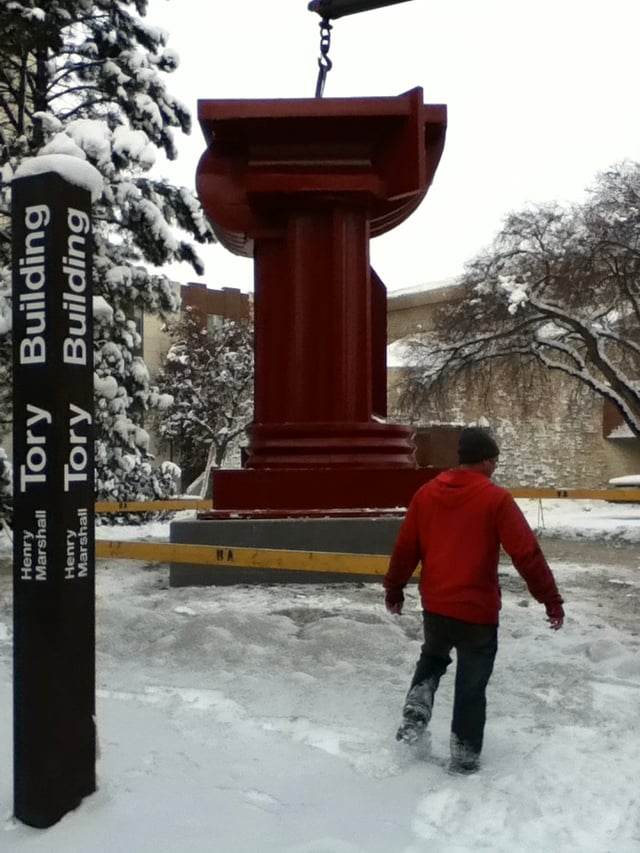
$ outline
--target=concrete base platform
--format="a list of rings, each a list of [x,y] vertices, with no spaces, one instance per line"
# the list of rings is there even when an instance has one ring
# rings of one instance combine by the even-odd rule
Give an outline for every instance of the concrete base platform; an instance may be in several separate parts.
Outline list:
[[[390,554],[403,518],[403,515],[382,517],[330,518],[227,519],[221,520],[199,519],[173,521],[170,526],[170,542],[184,544],[214,545],[226,548],[260,548],[355,554]],[[182,564],[173,563],[170,567],[170,586],[252,584],[259,583],[333,583],[363,581],[381,581],[380,575],[352,574],[252,568],[234,565],[230,566]]]

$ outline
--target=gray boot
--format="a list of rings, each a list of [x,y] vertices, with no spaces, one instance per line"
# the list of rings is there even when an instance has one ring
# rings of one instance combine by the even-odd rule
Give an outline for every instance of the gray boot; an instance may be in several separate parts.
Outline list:
[[[397,731],[395,740],[409,744],[416,743],[421,737],[431,719],[435,689],[433,682],[426,681],[412,687],[408,692],[403,709],[403,721]]]
[[[468,775],[475,773],[479,770],[480,762],[480,753],[475,751],[470,747],[458,738],[456,734],[452,732],[450,739],[450,745],[451,759],[449,767],[449,772],[457,774]]]

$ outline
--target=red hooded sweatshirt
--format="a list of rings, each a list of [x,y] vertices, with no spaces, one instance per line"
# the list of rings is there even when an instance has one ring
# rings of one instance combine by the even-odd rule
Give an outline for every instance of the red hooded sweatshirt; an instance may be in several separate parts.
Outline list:
[[[384,580],[384,589],[398,594],[408,582],[418,563],[422,563],[419,587],[423,609],[434,613],[477,624],[497,624],[501,604],[498,577],[500,544],[511,558],[515,567],[524,579],[532,596],[544,604],[559,596],[555,581],[532,530],[511,495],[483,474],[469,469],[455,469],[441,474],[419,489],[412,500],[398,535]]]

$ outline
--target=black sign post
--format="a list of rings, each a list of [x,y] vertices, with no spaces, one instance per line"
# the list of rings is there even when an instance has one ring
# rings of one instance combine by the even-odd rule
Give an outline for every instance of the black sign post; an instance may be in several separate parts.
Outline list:
[[[49,827],[95,789],[95,596],[92,301],[91,276],[91,203],[89,191],[52,172],[17,179],[12,184],[14,413],[13,418],[14,512],[14,782],[15,816],[33,827]]]

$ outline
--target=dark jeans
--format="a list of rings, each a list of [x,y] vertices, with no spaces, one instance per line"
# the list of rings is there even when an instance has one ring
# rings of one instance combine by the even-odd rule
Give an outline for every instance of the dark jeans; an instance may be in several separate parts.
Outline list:
[[[424,643],[405,703],[405,712],[423,717],[426,724],[430,720],[434,698],[440,679],[452,660],[450,653],[455,647],[457,657],[453,714],[451,726],[451,744],[453,757],[470,758],[477,757],[481,753],[486,715],[486,688],[492,672],[497,649],[497,626],[474,624],[424,611]]]

